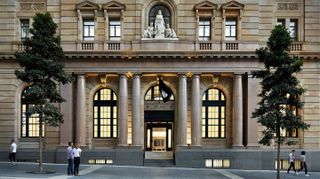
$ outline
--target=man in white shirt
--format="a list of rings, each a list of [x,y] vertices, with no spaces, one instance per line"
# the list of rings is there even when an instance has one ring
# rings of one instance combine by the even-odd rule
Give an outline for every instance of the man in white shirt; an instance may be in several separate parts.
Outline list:
[[[11,166],[14,166],[15,164],[15,157],[17,149],[17,145],[15,143],[14,139],[11,140],[10,153],[9,157],[11,164]]]
[[[78,144],[76,144],[74,150],[73,148],[74,162],[74,174],[75,176],[79,175],[79,172],[80,158],[82,150],[80,149],[80,145]]]
[[[288,175],[289,173],[291,168],[293,168],[294,171],[297,176],[298,174],[295,169],[295,150],[291,150],[293,151],[289,154],[289,159],[290,165],[287,171]]]

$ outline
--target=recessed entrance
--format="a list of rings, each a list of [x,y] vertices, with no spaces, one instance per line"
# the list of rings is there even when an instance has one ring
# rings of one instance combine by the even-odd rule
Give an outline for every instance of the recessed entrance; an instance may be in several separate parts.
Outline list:
[[[171,122],[147,122],[146,125],[146,151],[161,152],[171,151],[173,143],[172,128],[173,123]]]

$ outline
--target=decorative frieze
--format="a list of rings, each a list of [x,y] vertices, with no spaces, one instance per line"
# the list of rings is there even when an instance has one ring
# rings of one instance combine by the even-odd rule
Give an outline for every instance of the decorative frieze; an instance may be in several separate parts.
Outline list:
[[[299,10],[299,3],[290,3],[288,2],[282,3],[283,2],[277,4],[277,10],[282,10],[291,11],[295,11]]]
[[[46,9],[46,0],[21,0],[20,3],[20,10],[23,11],[45,11]]]

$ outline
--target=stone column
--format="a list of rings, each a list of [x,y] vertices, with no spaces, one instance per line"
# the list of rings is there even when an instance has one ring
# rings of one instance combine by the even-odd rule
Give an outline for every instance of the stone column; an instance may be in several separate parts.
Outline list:
[[[180,75],[179,76],[179,82],[178,101],[178,120],[177,139],[177,146],[186,146],[187,144],[187,80],[186,75],[182,74]]]
[[[141,130],[140,131],[141,112],[141,86],[140,75],[134,75],[133,79],[132,90],[132,145],[135,146],[141,146],[140,134]]]
[[[259,147],[258,140],[258,126],[257,119],[253,118],[251,118],[252,114],[252,113],[257,107],[257,102],[258,104],[259,100],[258,94],[261,87],[260,86],[259,82],[260,80],[256,78],[254,78],[250,75],[249,74],[248,81],[248,90],[247,92],[249,97],[248,100],[248,128],[247,126],[248,131],[245,131],[248,133],[247,137],[248,135],[247,142],[248,140],[247,147],[250,148],[257,148]]]
[[[193,75],[192,82],[192,110],[191,133],[192,131],[191,136],[192,146],[201,146],[201,139],[202,141],[201,132],[201,106],[200,87],[200,75]]]
[[[86,89],[85,75],[78,75],[77,78],[77,92],[76,111],[76,143],[80,144],[81,146],[85,146],[86,144],[86,106],[85,87]]]
[[[127,120],[128,116],[128,93],[127,78],[125,74],[120,74],[119,91],[120,89],[119,96],[119,103],[118,114],[119,112],[118,119],[118,146],[126,146],[127,144],[127,136],[128,124]]]
[[[234,148],[243,147],[243,107],[242,82],[242,78],[241,74],[235,74],[234,79],[234,116],[233,135],[233,146]]]
[[[60,87],[60,93],[63,99],[64,98],[66,101],[62,103],[61,103],[60,107],[61,109],[60,110],[63,115],[64,122],[60,124],[60,145],[63,146],[68,146],[68,142],[73,140],[73,100],[72,96],[73,92],[73,84],[71,83],[64,85],[61,84]]]

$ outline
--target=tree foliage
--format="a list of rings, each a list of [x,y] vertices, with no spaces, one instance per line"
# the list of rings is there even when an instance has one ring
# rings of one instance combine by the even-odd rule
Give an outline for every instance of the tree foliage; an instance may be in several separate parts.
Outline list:
[[[57,87],[59,83],[65,84],[70,82],[73,79],[64,72],[64,66],[62,62],[64,55],[63,51],[60,45],[60,38],[55,35],[57,27],[49,13],[37,13],[33,19],[34,21],[30,30],[31,38],[22,42],[25,47],[25,50],[20,52],[16,52],[15,56],[22,69],[15,71],[17,78],[24,82],[29,83],[29,87],[24,95],[25,99],[29,104],[33,104],[26,113],[29,116],[36,113],[41,114],[42,120],[52,126],[57,126],[63,119],[62,115],[55,105],[57,103],[61,103],[65,100],[60,95]]]
[[[300,115],[295,112],[303,108],[303,104],[299,98],[305,91],[299,84],[299,80],[296,78],[296,74],[301,71],[303,63],[301,58],[289,56],[288,52],[290,48],[292,41],[289,33],[285,27],[281,25],[277,25],[272,31],[267,43],[267,46],[256,50],[256,53],[261,61],[264,63],[264,69],[259,71],[252,71],[253,77],[260,78],[262,79],[261,84],[262,89],[258,96],[261,97],[261,101],[258,103],[259,107],[253,112],[253,117],[258,119],[258,122],[262,124],[265,128],[263,132],[263,137],[259,142],[265,145],[270,145],[270,140],[276,136],[277,140],[282,143],[285,139],[285,136],[280,135],[280,129],[284,129],[292,132],[295,129],[307,129],[309,125],[303,122]]]

